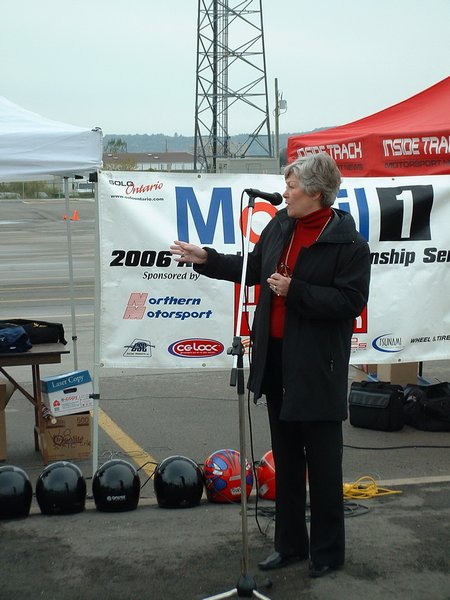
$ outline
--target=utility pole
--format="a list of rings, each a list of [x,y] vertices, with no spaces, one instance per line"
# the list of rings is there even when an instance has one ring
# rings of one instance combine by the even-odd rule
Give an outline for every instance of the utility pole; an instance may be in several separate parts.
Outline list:
[[[274,112],[275,126],[275,150],[274,155],[277,162],[278,170],[280,169],[280,155],[279,132],[279,121],[280,115],[285,113],[287,109],[287,102],[282,97],[282,93],[280,96],[278,89],[278,80],[279,79],[275,78],[275,108]]]
[[[279,141],[279,123],[280,109],[279,105],[278,86],[278,80],[279,79],[275,78],[275,118],[275,157],[277,161],[278,169],[280,166],[280,162]]]
[[[273,157],[270,129],[262,9],[262,0],[198,0],[198,18],[194,157],[194,169],[198,171],[216,172],[216,158],[244,158],[248,155],[263,157]],[[234,127],[234,134],[244,134],[234,148],[230,148],[230,127]],[[238,131],[242,127],[246,128],[246,132]]]

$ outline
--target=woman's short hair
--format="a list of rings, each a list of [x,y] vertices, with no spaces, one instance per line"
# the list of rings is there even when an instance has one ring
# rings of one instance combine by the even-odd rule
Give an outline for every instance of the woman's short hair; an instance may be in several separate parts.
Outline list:
[[[309,195],[313,195],[319,192],[321,195],[321,205],[323,208],[330,207],[335,201],[341,182],[341,175],[336,163],[332,157],[326,152],[321,152],[305,158],[298,159],[285,167],[284,172],[285,179],[294,174],[305,191]]]

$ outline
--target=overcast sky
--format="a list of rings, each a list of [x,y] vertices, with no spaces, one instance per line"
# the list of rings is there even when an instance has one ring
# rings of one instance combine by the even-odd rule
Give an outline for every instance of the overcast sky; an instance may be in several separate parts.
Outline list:
[[[192,136],[194,132],[198,0],[0,0],[1,95],[27,109],[55,120],[85,127],[100,126],[105,134],[159,133]],[[280,133],[292,133],[343,124],[374,113],[413,95],[450,75],[450,0],[263,0],[264,33],[271,122],[273,130],[274,82],[278,78],[278,87],[287,103],[287,112],[280,117]],[[248,133],[248,122],[236,119],[229,123],[229,134]],[[242,0],[229,0],[229,7],[241,6]]]

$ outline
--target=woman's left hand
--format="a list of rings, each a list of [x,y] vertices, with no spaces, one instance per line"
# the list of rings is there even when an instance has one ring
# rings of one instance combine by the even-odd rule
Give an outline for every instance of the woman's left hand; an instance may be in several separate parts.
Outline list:
[[[269,286],[274,293],[279,296],[286,296],[288,292],[291,279],[290,277],[285,277],[279,273],[275,272],[266,280]]]

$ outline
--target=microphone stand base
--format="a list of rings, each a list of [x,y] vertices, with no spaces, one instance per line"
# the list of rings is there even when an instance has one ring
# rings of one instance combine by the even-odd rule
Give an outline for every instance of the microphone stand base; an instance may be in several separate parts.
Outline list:
[[[242,598],[250,598],[255,597],[261,600],[269,600],[271,599],[257,591],[255,582],[252,576],[248,574],[242,574],[237,583],[237,587],[226,592],[203,599],[204,600],[220,600],[233,597]],[[269,579],[268,582],[267,587],[271,587],[271,583]]]

